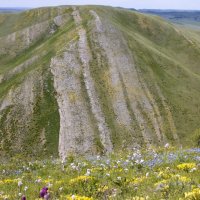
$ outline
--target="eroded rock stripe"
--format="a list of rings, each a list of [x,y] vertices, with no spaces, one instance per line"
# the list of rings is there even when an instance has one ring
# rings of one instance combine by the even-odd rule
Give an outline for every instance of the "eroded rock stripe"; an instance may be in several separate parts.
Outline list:
[[[27,60],[21,64],[15,67],[7,72],[3,74],[1,74],[0,79],[0,83],[5,82],[3,81],[7,81],[9,80],[14,76],[21,73],[33,64],[39,60],[39,58],[40,58],[46,54],[47,53],[43,52],[39,55],[36,55]]]
[[[127,117],[127,110],[126,105],[123,99],[124,97],[119,96],[124,93],[121,91],[120,84],[120,80],[116,78],[121,74],[129,99],[131,103],[131,107],[134,113],[139,126],[141,130],[143,136],[146,142],[150,142],[151,138],[150,130],[146,120],[138,107],[139,104],[143,110],[148,116],[152,124],[158,140],[159,142],[166,140],[164,134],[160,128],[162,121],[159,115],[158,119],[155,114],[159,114],[158,111],[156,104],[154,107],[155,102],[150,94],[150,92],[147,87],[144,88],[138,76],[136,68],[133,64],[134,62],[130,52],[122,34],[118,31],[112,27],[109,27],[109,34],[106,30],[107,27],[103,24],[101,22],[100,18],[95,11],[89,11],[93,16],[95,20],[96,30],[97,35],[99,44],[106,53],[109,62],[109,66],[111,66],[111,78],[115,79],[119,83],[113,84],[116,83],[112,80],[113,87],[116,88],[116,85],[118,85],[119,92],[115,94],[119,99],[119,101],[123,106],[117,108],[117,109],[121,108],[118,113],[115,108],[116,113],[121,117],[123,112]],[[128,122],[127,118],[123,118]],[[112,74],[114,72],[115,78]]]
[[[31,44],[39,39],[42,35],[46,33],[49,28],[49,21],[44,21],[46,22],[39,23],[35,25],[25,28],[24,29],[10,34],[10,35],[2,37],[0,37],[0,55],[4,55],[9,54],[9,56],[15,56],[21,51],[29,47],[30,47]]]
[[[76,24],[79,37],[78,44],[74,43],[70,44],[69,49],[60,57],[58,56],[51,60],[51,71],[53,75],[54,79],[54,86],[57,93],[57,99],[59,107],[60,119],[59,151],[60,156],[64,158],[71,153],[86,154],[90,154],[95,151],[94,138],[94,131],[91,124],[89,115],[81,93],[81,89],[80,76],[82,72],[84,81],[84,82],[90,102],[91,109],[94,116],[97,122],[100,135],[100,139],[106,151],[112,151],[112,143],[110,137],[110,133],[107,127],[100,105],[95,89],[93,80],[90,73],[89,64],[91,57],[90,50],[87,43],[87,39],[86,32],[81,24],[82,20],[80,16],[79,12],[75,7],[72,14],[74,18]],[[80,58],[81,64],[79,61]]]
[[[160,87],[159,89],[158,85],[155,85],[157,91],[163,105],[165,111],[167,115],[168,122],[170,126],[171,131],[174,139],[180,144],[179,138],[177,132],[176,127],[174,122],[172,113],[171,113],[169,105],[168,105],[164,96],[161,92]]]
[[[102,55],[103,53],[104,55],[109,63],[108,62],[109,67],[108,70],[109,70],[107,79],[110,79],[109,85],[111,85],[112,89],[112,93],[110,96],[115,114],[116,114],[118,123],[127,127],[130,128],[131,120],[131,118],[126,104],[126,100],[124,95],[123,93],[123,89],[122,84],[120,78],[119,70],[119,66],[115,61],[114,49],[112,47],[105,34],[105,30],[97,13],[91,10],[90,13],[94,16],[95,20],[95,24],[92,26],[93,30],[92,41],[93,39],[95,45],[96,55],[99,49]],[[103,48],[104,52],[101,51]],[[98,62],[101,63],[101,61]]]
[[[113,148],[113,147],[110,136],[110,132],[107,126],[104,116],[103,112],[102,112],[98,96],[95,90],[94,82],[90,73],[90,67],[89,63],[91,59],[91,55],[87,39],[86,31],[81,24],[82,20],[79,12],[74,6],[74,11],[73,13],[74,19],[77,25],[78,35],[79,33],[78,50],[80,59],[82,64],[84,80],[88,96],[89,96],[90,103],[92,112],[94,114],[96,121],[97,119],[98,129],[100,134],[100,138],[102,143],[104,147],[107,152],[111,152]]]
[[[143,81],[144,85],[144,88],[146,92],[146,94],[151,103],[152,106],[154,110],[153,114],[152,118],[153,117],[155,121],[156,121],[154,126],[157,126],[157,129],[160,129],[161,137],[162,135],[161,142],[162,140],[165,144],[167,141],[167,140],[164,130],[163,120],[160,113],[158,105],[157,105],[153,96],[150,92],[146,84]]]
[[[11,88],[5,96],[0,101],[0,112],[7,109],[12,108],[6,116],[6,123],[4,127],[4,130],[6,130],[6,138],[11,138],[15,141],[11,147],[10,148],[14,150],[20,150],[23,144],[23,141],[26,136],[29,132],[29,128],[28,126],[31,121],[33,116],[34,102],[35,102],[38,95],[42,96],[42,88],[41,91],[36,91],[34,86],[38,85],[41,89],[43,84],[43,79],[40,72],[30,72],[26,77],[20,85]],[[14,131],[16,135],[13,134],[13,123],[16,123],[17,121],[17,126],[16,126]],[[4,139],[0,142],[4,143]]]
[[[59,106],[60,120],[59,148],[59,153],[62,158],[64,158],[71,153],[79,154],[80,155],[85,154],[83,155],[89,154],[94,151],[93,147],[94,139],[94,135],[91,126],[90,122],[90,118],[81,93],[81,86],[80,79],[81,67],[77,58],[75,53],[77,51],[75,42],[69,45],[69,49],[64,52],[62,56],[58,56],[51,60],[51,71],[54,77],[54,86],[56,90],[57,94],[57,101]]]

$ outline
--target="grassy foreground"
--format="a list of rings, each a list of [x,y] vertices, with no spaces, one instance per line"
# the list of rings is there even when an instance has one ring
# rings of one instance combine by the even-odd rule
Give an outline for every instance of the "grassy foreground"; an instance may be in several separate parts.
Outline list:
[[[70,157],[65,161],[52,158],[41,161],[21,161],[20,158],[14,158],[8,162],[4,162],[0,167],[0,199],[6,199],[13,200],[20,199],[23,194],[30,200],[38,199],[40,189],[45,186],[49,187],[50,199],[73,199],[77,200],[112,199],[142,200],[151,199],[177,199],[200,200],[200,149],[178,150],[167,148],[166,149],[134,150],[130,152],[118,154],[114,154],[104,157],[97,156],[86,159]]]

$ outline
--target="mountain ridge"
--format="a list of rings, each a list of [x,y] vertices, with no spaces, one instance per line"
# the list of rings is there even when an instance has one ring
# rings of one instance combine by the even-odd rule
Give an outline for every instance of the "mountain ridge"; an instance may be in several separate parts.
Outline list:
[[[192,139],[197,137],[200,106],[198,100],[200,93],[198,85],[200,81],[200,70],[198,66],[200,47],[199,38],[193,32],[185,31],[157,17],[144,15],[137,12],[108,7],[94,6],[67,6],[65,7],[43,8],[26,11],[7,18],[2,13],[0,27],[0,57],[1,61],[0,74],[0,142],[0,151],[2,155],[22,153],[34,155],[59,155],[63,157],[72,154],[93,154],[104,153],[137,146],[163,145],[168,142],[178,145],[196,145],[197,139]],[[7,26],[8,22],[16,26]]]

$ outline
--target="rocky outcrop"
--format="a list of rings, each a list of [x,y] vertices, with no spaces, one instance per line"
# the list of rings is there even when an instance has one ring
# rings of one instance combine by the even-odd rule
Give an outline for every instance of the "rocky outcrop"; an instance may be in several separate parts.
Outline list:
[[[62,27],[68,23],[69,19],[70,19],[69,14],[61,14],[63,15],[59,15],[54,18],[53,21],[54,22],[56,26],[61,27]]]
[[[54,76],[54,87],[58,94],[57,98],[59,107],[60,117],[60,125],[59,148],[59,152],[62,157],[64,157],[69,154],[72,153],[86,154],[95,152],[94,130],[92,130],[92,126],[84,100],[81,96],[81,88],[80,77],[82,72],[84,84],[86,90],[88,95],[92,113],[97,123],[99,134],[99,138],[106,152],[112,152],[112,142],[111,142],[109,130],[106,124],[101,108],[97,93],[96,94],[94,83],[90,73],[90,64],[91,56],[90,51],[87,40],[86,32],[81,24],[82,20],[80,16],[79,11],[74,8],[74,12],[72,14],[77,27],[79,38],[77,45],[72,43],[70,45],[68,50],[64,52],[62,59],[58,58],[52,59],[51,65],[51,69]],[[78,60],[77,57],[79,57],[80,61]]]
[[[108,61],[109,70],[108,75],[108,79],[110,79],[109,84],[112,88],[113,93],[112,94],[111,99],[112,97],[112,102],[115,113],[116,114],[118,123],[124,125],[128,127],[130,127],[131,119],[130,114],[127,107],[126,100],[124,95],[123,88],[121,81],[121,75],[119,71],[120,64],[115,61],[117,55],[115,53],[116,50],[113,43],[112,47],[109,40],[109,39],[111,39],[106,36],[106,31],[99,17],[95,12],[91,10],[90,12],[95,19],[95,24],[92,24],[93,32],[93,39],[95,46],[93,47],[95,52],[101,54],[97,56],[100,58],[102,53],[105,56]],[[100,63],[101,61],[102,60],[97,61]]]
[[[83,74],[85,85],[90,102],[91,108],[96,120],[97,120],[98,128],[102,144],[107,152],[111,152],[112,150],[112,143],[110,137],[110,133],[106,123],[105,120],[100,104],[97,93],[96,94],[94,83],[90,73],[90,66],[91,54],[89,48],[86,34],[86,30],[82,27],[81,22],[81,18],[79,12],[75,9],[73,16],[75,21],[78,26],[79,23],[78,32],[79,36],[78,47],[79,56],[82,64],[83,70]]]
[[[26,28],[22,30],[9,34],[11,35],[5,36],[0,38],[0,55],[8,55],[12,57],[16,56],[19,53],[25,49],[27,49],[32,44],[39,39],[45,34],[47,33],[50,28],[49,20],[44,22],[40,23]]]
[[[36,73],[30,73],[18,87],[14,87],[10,89],[8,93],[0,101],[0,112],[2,117],[1,122],[0,137],[4,137],[1,141],[0,150],[1,153],[3,147],[7,145],[9,146],[13,139],[15,142],[9,147],[11,151],[16,152],[20,152],[23,145],[23,140],[27,137],[26,135],[30,131],[28,127],[32,119],[33,111],[36,98],[39,95],[43,95],[36,90],[37,84],[40,88],[42,84],[42,78],[40,73],[34,72]]]
[[[156,85],[155,87],[157,91],[158,95],[160,98],[164,109],[166,113],[167,119],[169,124],[170,130],[175,141],[179,143],[177,144],[180,144],[180,142],[177,132],[173,117],[172,113],[169,106],[166,101],[165,97],[164,96],[161,92],[160,88]]]
[[[59,108],[60,118],[60,123],[59,146],[59,153],[61,157],[64,157],[71,153],[82,154],[90,154],[95,151],[94,140],[94,133],[91,125],[90,118],[82,93],[80,77],[82,72],[81,66],[78,59],[76,54],[77,48],[76,43],[71,43],[68,48],[63,54],[62,56],[53,58],[51,62],[51,69],[54,79],[54,87],[57,93],[57,100]]]
[[[42,38],[49,36],[55,32],[58,28],[58,27],[62,27],[67,24],[70,18],[69,14],[65,14],[61,12],[60,15],[57,16],[52,19],[41,22],[18,31],[12,33],[6,36],[0,37],[0,55],[8,55],[12,57],[14,57],[24,50],[28,48],[32,45],[37,41]]]
[[[93,34],[94,38],[96,38],[95,42],[96,46],[99,46],[105,53],[108,63],[110,70],[111,83],[113,88],[115,92],[113,99],[113,103],[115,112],[119,120],[124,124],[130,122],[130,119],[125,101],[125,97],[123,94],[123,90],[125,90],[127,94],[128,99],[131,105],[131,109],[134,114],[143,136],[147,143],[150,143],[152,133],[148,127],[148,120],[144,118],[143,111],[148,115],[149,120],[153,127],[155,133],[156,133],[158,141],[162,143],[167,141],[161,128],[162,120],[158,112],[157,106],[151,94],[143,80],[139,77],[137,69],[134,62],[133,57],[130,52],[126,42],[123,37],[119,30],[115,29],[112,25],[106,23],[105,20],[103,25],[99,17],[95,11],[90,11],[94,18],[95,23],[92,24],[93,30]]]
[[[14,28],[9,28],[9,35],[0,37],[0,154],[27,152],[34,155],[59,155],[64,159],[71,154],[87,155],[104,154],[119,150],[132,149],[136,147],[158,145],[162,146],[166,143],[182,144],[182,140],[188,145],[189,138],[185,129],[198,129],[196,123],[199,119],[199,73],[194,73],[193,68],[198,72],[198,63],[194,58],[190,68],[186,57],[182,63],[182,47],[190,44],[186,38],[180,37],[181,46],[173,45],[165,47],[167,40],[162,41],[167,30],[166,38],[179,38],[181,32],[173,31],[172,26],[166,23],[161,26],[162,22],[153,17],[149,21],[147,17],[132,11],[126,11],[104,7],[78,7],[61,7],[57,9],[48,8],[31,11],[27,11],[27,16],[34,16],[38,18],[30,23],[20,23]],[[197,47],[188,46],[192,52],[187,50],[188,58],[198,54]],[[154,37],[162,32],[162,37]],[[108,10],[111,14],[107,15]]]
[[[0,85],[3,82],[8,81],[14,76],[21,73],[33,64],[41,57],[45,55],[45,51],[43,54],[34,56],[27,60],[23,63],[15,67],[7,72],[6,72],[0,76]]]

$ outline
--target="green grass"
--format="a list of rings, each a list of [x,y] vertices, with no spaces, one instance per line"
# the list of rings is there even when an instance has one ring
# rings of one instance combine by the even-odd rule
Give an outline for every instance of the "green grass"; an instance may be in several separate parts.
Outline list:
[[[41,155],[39,156],[43,156],[52,155],[57,156],[58,151],[59,133],[59,120],[60,122],[59,115],[57,101],[56,101],[54,88],[53,85],[52,76],[49,71],[48,73],[48,68],[44,68],[42,74],[43,72],[44,81],[43,86],[44,90],[42,96],[40,92],[37,96],[37,99],[34,106],[34,110],[32,120],[32,124],[30,125],[29,134],[24,143],[24,154],[34,154],[34,156]],[[44,145],[37,145],[43,143],[41,140],[41,135],[44,130],[44,138],[42,138],[46,141]],[[30,148],[29,144],[34,147],[34,151]],[[40,88],[37,88],[41,93]]]
[[[117,200],[121,199],[128,200],[148,200],[167,199],[172,200],[176,199],[187,200],[198,200],[200,197],[199,161],[195,160],[199,156],[199,152],[191,152],[183,150],[177,150],[173,149],[136,150],[133,152],[125,152],[118,154],[112,154],[106,157],[93,158],[88,160],[82,157],[76,158],[72,156],[64,162],[50,158],[38,161],[30,159],[23,159],[18,156],[1,164],[0,169],[0,181],[1,191],[0,198],[5,199],[6,195],[8,199],[13,200],[19,199],[23,194],[29,199],[38,199],[40,190],[45,186],[49,187],[49,192],[51,199],[70,200],[76,199],[85,200],[91,200],[106,199]],[[160,158],[161,162],[151,164],[154,156]],[[169,155],[173,155],[174,159],[169,159]],[[19,182],[23,183],[18,186]]]

